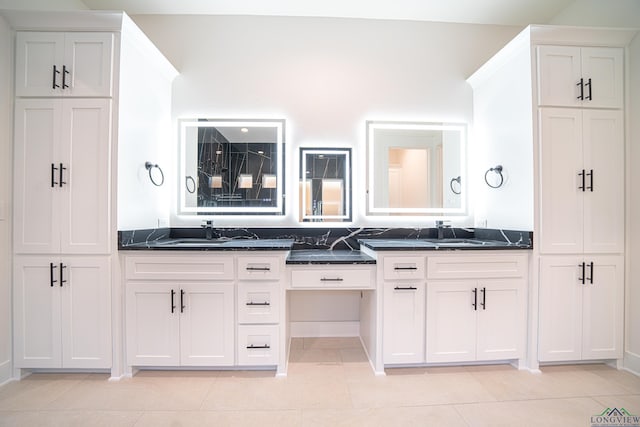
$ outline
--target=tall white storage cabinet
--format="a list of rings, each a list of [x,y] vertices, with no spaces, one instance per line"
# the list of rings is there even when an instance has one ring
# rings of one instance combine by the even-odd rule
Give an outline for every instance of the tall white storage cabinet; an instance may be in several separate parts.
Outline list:
[[[120,81],[143,82],[146,75],[153,73],[155,82],[162,82],[152,91],[142,83],[136,90],[136,97],[151,97],[158,102],[170,103],[170,86],[175,70],[124,13],[78,12],[48,13],[6,10],[5,17],[15,31],[14,212],[13,314],[14,318],[14,368],[111,369],[113,376],[122,375],[121,345],[111,332],[120,327],[119,308],[111,300],[120,293],[114,270],[118,264],[116,238],[116,180],[118,144],[128,144],[130,122],[137,120],[124,112],[126,106],[120,104]],[[120,62],[124,52],[129,52],[127,58],[135,57],[138,63]],[[171,118],[157,116],[156,121]],[[142,169],[146,159],[140,158]]]
[[[534,198],[534,279],[538,285],[531,294],[529,329],[532,333],[529,344],[532,368],[539,362],[621,359],[623,353],[624,279],[624,58],[625,48],[635,35],[635,31],[581,28],[529,26],[500,52],[468,79],[474,89],[475,126],[483,130],[483,138],[491,142],[493,150],[512,145],[515,140],[534,155],[534,184],[531,190]],[[499,121],[500,111],[518,112],[512,119],[520,125],[504,132]],[[518,88],[514,91],[500,91],[506,81]]]

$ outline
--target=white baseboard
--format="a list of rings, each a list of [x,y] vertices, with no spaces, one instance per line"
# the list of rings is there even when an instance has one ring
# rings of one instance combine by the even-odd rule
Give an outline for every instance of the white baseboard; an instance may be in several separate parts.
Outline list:
[[[629,352],[625,352],[624,357],[624,369],[640,377],[640,355],[633,353]]]
[[[1,363],[0,364],[0,386],[14,380],[12,373],[12,367],[11,360],[8,360]]]
[[[290,327],[291,337],[358,337],[360,333],[360,326],[359,321],[346,321],[342,322],[290,322]]]

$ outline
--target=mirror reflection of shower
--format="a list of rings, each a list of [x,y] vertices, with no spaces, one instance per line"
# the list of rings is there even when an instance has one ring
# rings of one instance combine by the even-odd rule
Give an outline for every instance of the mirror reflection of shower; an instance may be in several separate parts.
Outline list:
[[[245,121],[198,119],[181,122],[181,135],[182,169],[185,177],[196,176],[196,192],[191,188],[181,190],[182,212],[240,214],[264,213],[283,214],[283,173],[284,156],[283,141],[284,121]]]

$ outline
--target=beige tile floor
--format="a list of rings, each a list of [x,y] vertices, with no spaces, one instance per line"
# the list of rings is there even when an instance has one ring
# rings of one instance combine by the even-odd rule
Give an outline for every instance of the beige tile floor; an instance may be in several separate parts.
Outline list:
[[[0,426],[154,426],[350,426],[590,426],[590,416],[601,413],[607,407],[623,407],[633,414],[640,414],[640,377],[602,365],[559,366],[542,368],[543,373],[536,375],[505,365],[474,367],[449,367],[389,369],[384,377],[373,376],[358,340],[348,338],[311,339],[294,339],[290,358],[289,373],[286,378],[274,378],[274,371],[143,371],[131,379],[110,383],[104,374],[34,374],[21,381],[0,387]]]

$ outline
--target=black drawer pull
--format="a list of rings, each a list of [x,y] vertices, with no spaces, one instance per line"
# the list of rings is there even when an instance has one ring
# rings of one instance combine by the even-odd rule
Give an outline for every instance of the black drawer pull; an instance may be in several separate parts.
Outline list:
[[[250,349],[270,349],[270,346],[267,344],[259,346],[256,346],[252,344],[248,346],[245,348]]]
[[[417,270],[417,267],[413,266],[408,266],[410,267],[394,267],[394,270],[405,271]]]
[[[67,268],[63,263],[60,263],[60,271],[59,269],[60,277],[60,287],[62,287],[65,282],[66,284],[67,280],[64,279],[64,269]]]
[[[323,278],[319,279],[324,282],[340,282],[344,281],[344,279],[339,277],[337,278],[327,278],[323,277]]]
[[[270,267],[246,267],[246,270],[249,271],[271,271]]]
[[[58,267],[53,264],[54,263],[50,263],[50,286],[53,287],[55,282],[56,284],[57,282],[58,281],[54,279],[54,269]]]
[[[401,287],[398,286],[394,287],[394,290],[417,290],[417,288],[412,286],[405,287]]]
[[[270,306],[270,302],[247,302],[246,305],[249,306]]]

